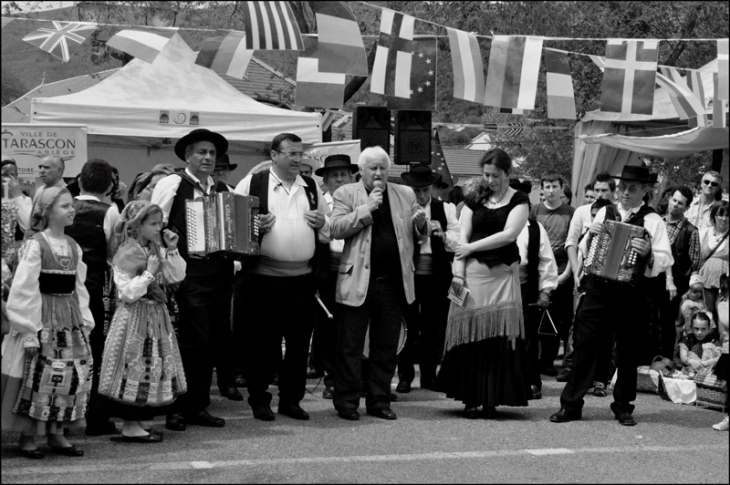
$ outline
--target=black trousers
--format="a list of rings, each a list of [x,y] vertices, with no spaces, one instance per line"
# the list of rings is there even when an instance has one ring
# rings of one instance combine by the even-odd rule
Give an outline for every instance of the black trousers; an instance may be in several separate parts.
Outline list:
[[[334,318],[330,320],[318,304],[315,312],[314,329],[312,341],[311,367],[323,371],[325,387],[334,387],[334,371],[337,343],[337,323],[341,317],[341,305],[335,302],[335,296],[338,272],[330,271],[325,281],[320,286],[320,298]]]
[[[577,412],[582,409],[584,402],[583,398],[592,385],[601,357],[605,353],[606,344],[611,338],[611,331],[615,332],[617,356],[618,378],[613,392],[614,400],[610,407],[614,413],[625,412],[633,412],[635,406],[631,403],[636,399],[637,367],[641,361],[641,346],[646,344],[648,327],[650,290],[639,283],[637,287],[623,286],[588,276],[586,280],[586,293],[578,309],[575,322],[575,352],[573,368],[568,381],[561,395],[561,407]]]
[[[676,322],[679,312],[682,296],[688,290],[689,280],[684,278],[675,277],[674,283],[677,288],[677,296],[673,299],[669,299],[669,293],[666,289],[666,278],[664,272],[656,277],[655,294],[655,298],[658,311],[658,328],[659,332],[658,353],[666,358],[673,359],[676,342]]]
[[[279,404],[297,404],[303,399],[306,389],[307,358],[313,329],[316,300],[314,279],[311,274],[291,277],[278,277],[249,274],[240,286],[240,293],[236,296],[243,299],[247,311],[245,315],[237,313],[235,328],[237,345],[243,349],[245,372],[249,395],[248,402],[253,407],[271,403],[272,396],[267,390],[274,374],[278,369]],[[286,344],[284,360],[280,368],[282,337]]]
[[[553,365],[558,353],[561,340],[567,344],[570,328],[573,323],[573,290],[574,284],[572,278],[568,278],[564,283],[559,285],[553,292],[551,298],[551,303],[548,309],[558,332],[558,337],[546,336],[540,336],[541,349],[539,361],[541,367],[548,367]]]
[[[372,410],[390,407],[390,384],[395,372],[397,360],[397,350],[402,316],[406,306],[402,277],[384,276],[370,279],[366,300],[361,306],[355,307],[343,305],[342,320],[338,329],[334,397],[333,404],[337,410],[357,409],[359,405],[362,373],[361,366],[366,333],[370,325],[369,373],[368,382],[364,383],[367,392],[366,407]]]
[[[104,327],[104,320],[105,314],[103,298],[103,287],[87,289],[89,294],[89,308],[96,324],[90,333],[89,338],[93,360],[92,386],[90,396],[89,406],[87,414],[87,420],[90,427],[101,425],[110,418],[107,407],[108,401],[102,396],[98,395],[99,380],[105,342]]]
[[[178,341],[189,391],[179,397],[172,409],[188,414],[196,414],[206,409],[210,404],[210,393],[213,369],[221,353],[230,352],[231,333],[230,314],[232,291],[232,275],[204,276],[206,277],[186,276],[175,296],[180,310],[178,332]]]
[[[541,389],[542,385],[540,372],[539,353],[539,339],[538,330],[541,314],[542,314],[536,305],[528,300],[526,296],[527,290],[527,284],[522,284],[521,289],[526,338],[524,340],[526,360],[527,364],[526,367],[527,375],[530,385],[534,385]],[[533,306],[528,306],[531,302]]]
[[[449,305],[449,301],[446,297],[451,280],[432,275],[415,275],[416,301],[406,309],[407,338],[405,347],[398,356],[398,381],[412,383],[415,377],[415,371],[414,364],[419,364],[421,375],[421,382],[434,381],[436,377],[436,369],[440,362],[443,354]]]

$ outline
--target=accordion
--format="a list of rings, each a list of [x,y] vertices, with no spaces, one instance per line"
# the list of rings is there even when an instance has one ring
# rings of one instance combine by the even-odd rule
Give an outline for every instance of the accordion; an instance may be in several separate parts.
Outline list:
[[[229,192],[221,192],[216,194],[185,201],[186,207],[187,245],[188,255],[201,257],[216,254],[223,254],[238,259],[247,256],[259,255],[260,250],[259,241],[258,226],[255,222],[255,218],[258,213],[259,201],[258,197],[240,195]]]
[[[647,262],[647,258],[640,258],[636,250],[631,247],[631,238],[645,238],[647,233],[645,227],[620,222],[608,219],[604,222],[600,233],[592,238],[584,264],[584,270],[587,275],[593,275],[608,280],[634,285],[644,273]]]

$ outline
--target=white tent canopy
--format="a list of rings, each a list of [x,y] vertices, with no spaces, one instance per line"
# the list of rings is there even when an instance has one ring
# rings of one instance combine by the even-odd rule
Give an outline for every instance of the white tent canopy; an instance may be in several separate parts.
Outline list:
[[[290,132],[299,135],[305,144],[321,142],[321,115],[317,113],[306,113],[273,107],[256,101],[237,90],[211,70],[195,64],[196,55],[179,35],[175,35],[151,64],[135,59],[113,75],[92,87],[78,93],[50,98],[37,98],[32,101],[31,123],[70,123],[87,124],[89,135],[177,139],[196,128],[205,128],[222,134],[230,141],[269,142],[279,133]],[[167,124],[159,121],[165,118],[162,112],[167,112]]]

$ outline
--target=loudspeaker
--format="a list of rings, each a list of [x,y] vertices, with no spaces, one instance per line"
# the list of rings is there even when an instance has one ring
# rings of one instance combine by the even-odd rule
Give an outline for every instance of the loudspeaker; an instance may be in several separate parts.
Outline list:
[[[390,151],[390,111],[385,107],[358,106],[353,120],[353,124],[352,139],[360,139],[361,150],[373,146],[381,146],[388,154]]]
[[[418,164],[431,164],[431,111],[427,110],[398,110],[395,116],[395,140],[394,163],[399,165]]]

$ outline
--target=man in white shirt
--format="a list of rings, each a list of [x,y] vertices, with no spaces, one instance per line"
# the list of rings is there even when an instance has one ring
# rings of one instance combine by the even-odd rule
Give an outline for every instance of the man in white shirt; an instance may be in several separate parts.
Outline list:
[[[49,187],[65,187],[66,185],[63,179],[63,174],[65,170],[65,162],[63,158],[55,155],[47,155],[42,157],[39,163],[39,177],[42,183],[42,185],[36,189],[33,199],[34,203],[38,199],[45,189]]]
[[[428,165],[415,165],[401,176],[405,184],[413,189],[418,204],[425,211],[427,221],[431,228],[431,235],[414,246],[415,282],[415,291],[416,301],[409,306],[406,316],[408,335],[405,346],[398,358],[398,371],[399,383],[395,390],[400,393],[409,393],[415,376],[414,364],[418,363],[420,370],[420,388],[433,390],[435,385],[436,369],[441,360],[443,351],[449,303],[446,297],[453,277],[451,269],[453,255],[459,244],[459,226],[455,205],[437,200],[432,194],[432,190],[441,180],[441,175],[434,173]]]
[[[710,219],[710,211],[714,203],[721,199],[723,189],[722,186],[723,180],[721,174],[716,171],[708,171],[702,177],[699,196],[694,199],[685,213],[684,216],[700,231],[712,225]]]
[[[267,390],[281,357],[282,336],[287,343],[283,364],[279,369],[279,413],[298,420],[308,420],[310,415],[298,405],[305,395],[308,348],[314,325],[316,273],[326,273],[328,261],[322,267],[319,260],[329,243],[329,225],[325,217],[330,211],[322,192],[313,179],[299,174],[303,151],[303,142],[296,134],[284,133],[273,138],[270,154],[272,163],[271,169],[246,176],[236,187],[235,194],[259,196],[259,230],[262,235],[260,256],[240,287],[237,295],[249,302],[245,318],[236,317],[235,328],[245,355],[245,370],[250,403],[255,419],[271,422],[276,418],[270,406],[272,396]]]
[[[175,154],[187,164],[184,171],[169,175],[158,182],[152,194],[151,202],[161,207],[165,224],[179,235],[178,249],[186,262],[186,277],[176,293],[180,314],[178,341],[188,386],[188,390],[173,406],[174,411],[167,415],[166,428],[182,432],[190,424],[211,427],[222,427],[226,424],[223,419],[209,414],[206,409],[210,404],[210,391],[213,367],[219,362],[218,356],[222,353],[232,359],[231,321],[230,317],[233,277],[233,261],[224,257],[204,258],[189,256],[187,249],[187,231],[185,201],[219,192],[229,190],[224,183],[215,183],[212,177],[215,167],[216,158],[227,151],[228,143],[223,135],[204,129],[196,129],[184,136],[175,144]],[[233,382],[233,363],[225,367],[229,372],[225,382],[221,382],[222,375],[218,373],[220,392],[233,396],[240,394]]]
[[[335,295],[338,273],[345,241],[333,238],[329,244],[330,255],[329,262],[329,269],[326,280],[319,285],[319,293],[322,301],[334,318],[330,319],[321,311],[317,308],[312,346],[312,362],[315,369],[323,372],[325,388],[322,396],[327,399],[332,399],[334,390],[334,370],[336,350],[336,333],[340,308],[335,299]],[[333,196],[334,192],[341,186],[354,182],[358,168],[357,164],[352,164],[349,156],[344,154],[334,154],[325,158],[323,166],[315,171],[315,175],[322,177],[327,188],[324,197],[331,211],[334,205]]]
[[[592,384],[602,349],[612,330],[615,334],[618,357],[618,378],[613,392],[614,400],[610,408],[622,426],[635,426],[636,422],[632,415],[634,408],[632,401],[636,400],[637,365],[642,359],[642,343],[647,339],[651,308],[650,303],[652,283],[651,279],[663,272],[674,263],[671,247],[663,220],[653,209],[645,205],[643,199],[652,189],[657,177],[644,167],[625,166],[619,179],[619,207],[607,206],[599,211],[589,231],[590,236],[581,241],[581,249],[585,255],[589,239],[599,233],[606,217],[615,217],[625,223],[643,226],[648,234],[649,238],[633,238],[630,245],[637,256],[647,262],[645,273],[636,285],[629,285],[590,275],[585,278],[585,296],[579,307],[575,322],[575,353],[573,369],[561,396],[561,410],[549,418],[551,422],[562,423],[581,419],[585,395]]]
[[[2,182],[7,184],[8,193],[4,195],[17,209],[17,216],[18,230],[16,230],[15,239],[17,241],[23,239],[23,235],[29,226],[32,207],[32,199],[23,193],[18,180],[18,171],[16,161],[12,158],[3,155],[1,172],[2,176]]]

